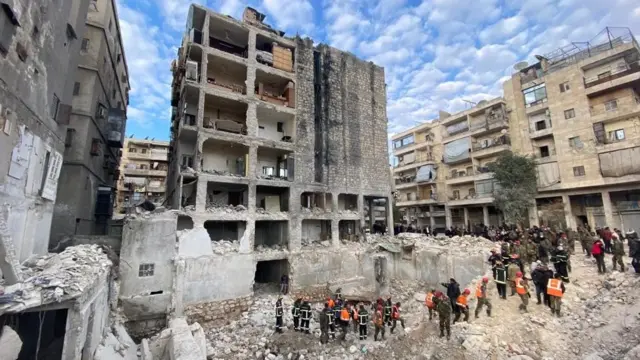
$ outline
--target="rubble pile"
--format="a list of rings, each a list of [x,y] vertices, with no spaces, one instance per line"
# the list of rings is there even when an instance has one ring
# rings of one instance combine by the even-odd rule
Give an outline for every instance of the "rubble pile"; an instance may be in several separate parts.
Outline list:
[[[330,210],[325,210],[324,208],[316,207],[309,208],[307,207],[302,207],[302,213],[309,214],[320,215],[324,214],[329,213],[332,211]]]
[[[268,246],[260,244],[256,246],[255,251],[260,253],[269,252],[271,251],[276,252],[287,251],[288,247],[285,245],[280,244],[276,244]]]
[[[331,240],[325,240],[321,241],[315,240],[316,241],[312,240],[306,238],[302,238],[304,239],[301,239],[302,246],[307,247],[319,247],[328,248],[332,246],[332,244]]]
[[[239,245],[240,245],[238,240],[227,240],[223,240],[211,241],[212,250],[214,254],[222,255],[225,254],[239,251]]]
[[[220,206],[216,206],[212,204],[207,204],[206,207],[206,211],[209,212],[224,212],[229,213],[246,211],[248,209],[243,205],[238,205],[236,206],[232,205]]]
[[[263,215],[267,215],[282,216],[283,219],[287,219],[287,217],[288,213],[283,211],[276,212],[272,212],[268,211],[264,208],[260,207],[257,207],[256,209],[256,213],[259,214]]]
[[[8,312],[13,313],[23,311],[30,308],[42,305],[69,300],[79,296],[96,282],[100,276],[110,271],[112,263],[102,247],[98,245],[80,245],[67,248],[59,254],[51,253],[28,260],[22,266],[23,282],[4,287],[4,294],[0,296],[0,314]]]
[[[240,174],[232,173],[228,171],[224,171],[212,169],[202,169],[201,172],[216,175],[221,176],[240,177],[244,177],[244,175]]]

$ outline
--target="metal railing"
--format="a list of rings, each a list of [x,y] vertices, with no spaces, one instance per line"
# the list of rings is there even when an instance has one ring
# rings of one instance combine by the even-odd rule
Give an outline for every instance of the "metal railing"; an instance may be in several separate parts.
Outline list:
[[[585,89],[603,83],[614,80],[621,77],[640,71],[640,62],[636,61],[631,63],[626,63],[611,70],[603,73],[608,74],[604,76],[597,76],[588,78],[584,78]]]
[[[614,99],[598,105],[590,106],[590,116],[597,116],[602,114],[611,112],[612,113],[616,112],[621,113],[628,112],[632,111],[640,105],[640,95],[629,95]]]
[[[510,140],[509,136],[505,135],[492,139],[492,141],[488,143],[473,144],[472,147],[472,151],[479,151],[503,145],[510,145]]]

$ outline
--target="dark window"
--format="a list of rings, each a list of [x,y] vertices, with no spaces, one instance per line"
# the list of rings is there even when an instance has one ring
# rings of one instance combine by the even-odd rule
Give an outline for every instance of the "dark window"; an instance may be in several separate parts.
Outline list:
[[[87,51],[89,46],[90,40],[87,38],[83,38],[81,45],[81,50],[86,51]]]
[[[141,149],[141,153],[144,154],[148,153],[147,152],[147,149]]]
[[[65,147],[71,147],[73,142],[73,137],[75,130],[76,129],[67,129],[66,133],[65,142]]]
[[[542,158],[547,157],[551,156],[550,155],[549,147],[547,146],[541,146],[540,149],[540,155]]]
[[[100,147],[101,143],[100,139],[96,138],[93,138],[92,140],[90,153],[92,156],[96,156],[100,155]]]
[[[282,122],[277,122],[277,132],[284,132],[283,127],[284,127],[284,123]]]
[[[137,149],[135,148],[129,148],[128,151],[130,153],[136,153],[137,151]]]
[[[572,109],[565,110],[564,113],[565,119],[570,119],[575,117],[575,111],[572,107]]]
[[[566,82],[559,85],[560,89],[561,94],[562,93],[570,90],[570,86],[568,82]]]
[[[117,63],[119,64],[121,61],[121,54],[118,54],[117,57]]]
[[[140,265],[139,266],[139,277],[150,277],[154,275],[155,265],[153,264],[142,264]]]
[[[81,86],[80,82],[75,82],[74,84],[73,95],[76,96],[74,95],[79,95],[80,91],[80,86]]]
[[[56,119],[57,114],[60,102],[60,101],[56,94],[53,94],[52,102],[50,108],[50,116],[54,119]]]
[[[543,120],[536,122],[536,131],[538,131],[546,129],[546,122]]]
[[[585,170],[584,166],[576,166],[578,167],[573,167],[573,172],[575,177],[584,176],[585,174]]]

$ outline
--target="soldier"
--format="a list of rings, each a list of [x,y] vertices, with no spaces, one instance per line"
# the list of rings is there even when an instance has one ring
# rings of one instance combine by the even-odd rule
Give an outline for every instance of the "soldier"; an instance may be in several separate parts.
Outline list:
[[[292,308],[292,312],[294,328],[295,332],[300,330],[300,307],[302,303],[302,299],[301,298],[297,298],[294,303]]]
[[[570,255],[571,255],[575,253],[575,243],[578,237],[576,232],[569,228],[566,229],[567,239],[568,251]]]
[[[511,291],[511,292],[510,296],[514,296],[516,293],[516,286],[515,282],[517,273],[520,272],[518,265],[514,262],[507,264],[507,280],[508,280]]]
[[[469,318],[468,295],[470,294],[470,290],[469,289],[465,289],[461,295],[457,298],[456,303],[458,310],[455,315],[453,323],[455,324],[460,318],[462,313],[465,315],[463,321],[468,322]]]
[[[492,306],[490,301],[488,298],[487,283],[488,285],[489,278],[485,276],[482,278],[482,282],[477,284],[476,288],[476,292],[477,304],[475,312],[475,318],[479,318],[479,314],[482,309],[482,307],[486,305],[487,309],[487,316],[491,317],[491,312]]]
[[[581,226],[578,226],[578,236],[584,255],[585,253],[587,257],[590,257],[590,247],[588,244],[589,233]]]
[[[378,341],[378,335],[381,334],[382,340],[385,340],[385,332],[384,321],[383,308],[382,306],[378,306],[375,312],[373,321],[375,326],[374,341]]]
[[[451,316],[452,310],[450,301],[446,295],[442,294],[442,296],[437,300],[436,309],[439,318],[440,338],[445,336],[444,332],[446,331],[447,340],[451,339],[450,338],[451,332]]]
[[[275,329],[277,333],[281,333],[283,332],[282,327],[283,329],[283,313],[282,296],[280,295],[277,300],[275,306],[275,310],[276,322]]]
[[[613,239],[613,243],[612,247],[613,253],[613,270],[616,271],[616,265],[619,264],[621,272],[625,272],[625,269],[623,261],[623,257],[625,256],[624,245],[620,239],[618,233],[613,233],[612,237]]]
[[[635,230],[629,229],[626,233],[626,237],[628,242],[629,248],[629,255],[632,259],[632,265],[636,273],[636,274],[640,274],[640,240],[638,239],[638,235]]]
[[[367,311],[364,306],[361,303],[360,308],[358,314],[358,318],[357,320],[359,324],[359,339],[362,340],[367,340],[367,329],[369,317],[369,315]]]
[[[561,304],[561,300],[566,289],[562,280],[560,274],[556,273],[553,278],[548,280],[547,289],[547,294],[550,298],[550,302],[551,312],[559,317],[561,316],[560,312]]]
[[[500,298],[506,299],[507,285],[506,286],[507,278],[507,270],[501,261],[496,262],[496,278],[495,280],[498,292]]]
[[[523,278],[522,272],[517,272],[516,277],[515,284],[516,290],[521,299],[522,303],[519,305],[519,309],[528,312],[527,308],[529,295],[527,282]]]
[[[300,308],[301,318],[301,331],[305,332],[310,335],[310,320],[312,315],[311,310],[312,312],[311,307],[308,301],[308,298],[305,298]]]
[[[541,241],[538,247],[538,257],[544,264],[548,264],[549,260],[549,256],[553,246],[552,246],[550,238],[547,237],[549,232],[547,231]]]
[[[333,311],[329,308],[329,304],[325,303],[323,309],[320,314],[319,319],[319,323],[321,332],[320,341],[323,344],[327,344],[329,336],[328,334],[329,328],[329,319],[333,317]]]

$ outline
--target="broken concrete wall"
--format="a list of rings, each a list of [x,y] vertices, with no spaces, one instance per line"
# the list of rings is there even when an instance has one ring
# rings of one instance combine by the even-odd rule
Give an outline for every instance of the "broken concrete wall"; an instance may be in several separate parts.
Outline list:
[[[121,283],[120,298],[124,312],[130,320],[145,320],[165,316],[170,303],[173,286],[173,260],[177,253],[177,237],[176,232],[177,218],[176,214],[168,212],[167,213],[157,214],[151,218],[129,219],[125,221],[120,257],[121,261],[120,272]],[[152,265],[153,271],[148,271]]]
[[[170,324],[171,330],[171,336],[168,345],[170,360],[206,360],[206,344],[201,343],[205,341],[204,336],[195,337],[185,319],[182,318],[172,320]]]

